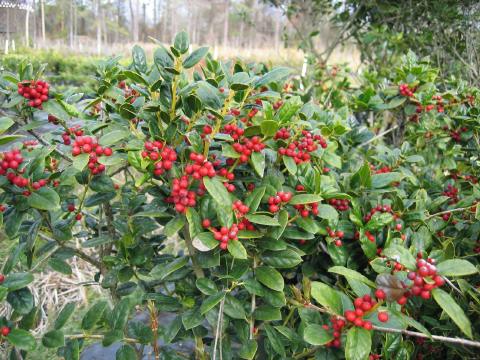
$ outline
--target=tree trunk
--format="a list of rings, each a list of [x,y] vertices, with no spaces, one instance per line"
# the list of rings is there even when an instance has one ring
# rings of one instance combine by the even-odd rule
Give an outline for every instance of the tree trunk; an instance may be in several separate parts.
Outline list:
[[[40,0],[41,19],[42,41],[44,45],[46,41],[45,26],[45,19],[44,2],[46,0]]]
[[[74,34],[73,36],[74,30],[74,1],[72,0],[70,0],[70,4],[69,21],[69,44],[70,48],[73,48],[74,46]]]
[[[100,1],[102,0],[96,0],[94,4],[95,7],[96,21],[97,30],[96,28],[97,48],[97,54],[100,55],[102,50],[102,33],[101,28],[100,9]]]
[[[225,0],[224,20],[223,35],[223,46],[226,47],[228,46],[228,42],[229,24],[229,10],[230,0]]]
[[[137,0],[129,0],[130,9],[131,17],[132,32],[133,40],[134,42],[138,42],[139,38],[139,24],[138,20],[139,10],[139,1]],[[135,1],[135,4],[133,4],[133,1]]]
[[[280,14],[275,14],[275,26],[274,41],[275,51],[277,52],[279,51],[280,41],[280,31],[281,25],[280,18]]]
[[[29,13],[28,8],[25,12],[25,46],[28,47],[29,47]]]

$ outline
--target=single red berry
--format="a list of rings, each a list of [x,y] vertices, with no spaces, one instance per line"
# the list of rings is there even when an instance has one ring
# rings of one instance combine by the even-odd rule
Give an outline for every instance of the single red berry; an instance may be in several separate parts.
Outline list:
[[[378,320],[381,322],[387,322],[389,318],[388,313],[384,311],[382,312],[378,312]]]
[[[78,213],[75,217],[77,221],[80,221],[82,218],[82,214],[80,213]]]
[[[211,221],[208,219],[204,219],[202,222],[202,226],[205,228],[209,228],[211,225]]]
[[[377,289],[375,292],[375,294],[376,298],[380,300],[384,300],[386,298],[386,294],[385,294],[384,290],[380,289]]]
[[[4,282],[5,278],[6,277],[2,274],[0,274],[0,284],[2,284]]]
[[[402,224],[398,223],[395,225],[395,227],[397,231],[401,231],[403,227]]]
[[[0,331],[3,336],[8,336],[11,330],[9,327],[5,326],[3,326]]]
[[[75,211],[75,205],[73,204],[68,204],[67,208],[69,212],[71,212]]]

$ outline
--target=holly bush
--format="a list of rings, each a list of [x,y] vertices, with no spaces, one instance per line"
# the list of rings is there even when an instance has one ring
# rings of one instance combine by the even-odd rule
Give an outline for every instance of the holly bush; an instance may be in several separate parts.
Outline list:
[[[139,359],[148,351],[158,359],[345,359],[475,357],[479,326],[478,262],[480,222],[478,175],[478,91],[459,81],[438,79],[436,69],[409,53],[387,78],[366,71],[356,88],[348,78],[335,81],[334,94],[317,81],[305,87],[289,68],[268,69],[261,65],[216,61],[204,47],[189,53],[188,36],[182,31],[169,49],[158,46],[150,63],[140,47],[133,48],[131,65],[123,66],[115,58],[102,62],[96,71],[96,93],[80,94],[73,90],[60,93],[42,77],[43,69],[21,62],[16,73],[2,72],[0,83],[2,144],[9,144],[0,161],[1,219],[5,236],[19,241],[4,263],[0,280],[0,300],[8,305],[7,316],[0,318],[0,344],[10,359],[34,358],[40,346],[55,349],[59,358],[74,359],[93,341],[107,346],[120,342],[116,359]],[[72,334],[63,330],[80,305],[67,303],[39,337],[34,331],[40,311],[29,287],[41,269],[71,275],[70,260],[76,257],[98,271],[91,282],[105,288],[105,297],[96,299]]]

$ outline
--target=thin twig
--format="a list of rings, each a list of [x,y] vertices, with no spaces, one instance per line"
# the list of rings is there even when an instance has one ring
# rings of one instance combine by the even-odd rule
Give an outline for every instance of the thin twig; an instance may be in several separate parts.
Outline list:
[[[471,206],[469,207],[460,208],[450,209],[452,210],[447,210],[432,214],[426,217],[426,221],[427,220],[434,217],[439,216],[446,214],[448,214],[454,212],[461,212],[467,210],[468,210],[472,207]]]
[[[399,125],[396,125],[391,128],[377,135],[365,142],[359,145],[359,147],[362,147],[369,144],[374,141],[397,129],[398,127],[399,129]]]
[[[223,316],[223,311],[225,300],[225,296],[224,296],[221,301],[219,309],[218,317],[217,322],[216,331],[214,343],[213,354],[213,360],[216,360],[216,357],[218,340],[221,336],[221,331]],[[220,355],[222,352],[222,348],[220,345]],[[220,357],[222,357],[221,354]]]

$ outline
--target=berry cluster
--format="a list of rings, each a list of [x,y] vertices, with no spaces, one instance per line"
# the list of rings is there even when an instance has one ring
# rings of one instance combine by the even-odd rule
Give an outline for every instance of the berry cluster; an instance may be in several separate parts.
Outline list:
[[[240,110],[236,108],[232,108],[231,110],[230,108],[230,112],[229,110],[230,115],[235,116],[239,116],[241,112],[240,111]]]
[[[345,310],[344,316],[348,322],[352,323],[353,325],[358,327],[362,327],[367,330],[372,330],[373,326],[371,322],[362,318],[367,313],[372,310],[377,303],[371,296],[367,294],[362,297],[357,298],[354,300],[354,304],[355,310]]]
[[[14,170],[15,172],[23,161],[23,158],[19,149],[12,149],[11,151],[7,151],[2,154],[2,160],[0,166],[1,166],[0,171],[0,175],[5,175],[6,172],[10,169]]]
[[[253,152],[261,152],[265,148],[265,144],[261,143],[261,138],[255,135],[252,139],[244,138],[239,142],[233,144],[233,147],[236,152],[240,154],[239,161],[242,163],[248,162],[249,158]]]
[[[244,204],[243,203],[241,200],[237,200],[233,203],[232,207],[237,217],[237,218],[241,218],[245,216],[249,211],[250,210],[248,206]]]
[[[374,165],[370,165],[371,170],[374,171],[375,174],[389,173],[393,170],[390,167],[386,166],[381,167],[377,169],[376,169]]]
[[[434,96],[432,96],[432,100],[436,100],[437,110],[437,112],[442,113],[444,112],[443,100],[442,96],[438,95]]]
[[[467,132],[469,130],[465,127],[463,127],[457,130],[450,130],[449,132],[451,139],[455,141],[456,142],[460,142],[462,141],[461,137],[461,133],[463,132]],[[448,126],[443,129],[448,130]]]
[[[408,97],[412,97],[414,94],[415,88],[410,88],[408,84],[400,84],[399,87],[399,91],[402,96]]]
[[[244,129],[238,127],[237,125],[233,124],[229,124],[225,125],[222,131],[222,133],[229,134],[234,140],[238,140],[244,133]]]
[[[325,345],[328,347],[332,347],[339,348],[341,345],[341,333],[346,324],[344,320],[340,318],[334,316],[330,320],[333,332],[332,335],[335,338]],[[328,331],[331,328],[327,325],[323,325],[322,328]]]
[[[386,213],[390,213],[393,214],[393,212],[390,205],[377,205],[376,207],[372,208],[370,212],[366,215],[364,217],[364,221],[365,223],[369,222],[374,214],[378,212]],[[394,218],[396,218],[395,214],[394,213]]]
[[[221,227],[218,231],[216,228],[212,228],[213,234],[214,234],[214,238],[220,242],[220,247],[222,250],[226,250],[228,246],[228,242],[231,240],[238,240],[237,236],[238,234],[239,229],[237,224],[233,224],[230,228],[225,227]]]
[[[323,148],[327,148],[327,142],[322,136],[318,135],[313,135],[309,132],[303,129],[302,133],[302,137],[299,141],[295,141],[289,144],[287,147],[288,148],[280,147],[277,152],[281,155],[293,158],[296,164],[298,164],[309,161],[311,157],[310,153],[311,153],[318,149],[318,144]]]
[[[311,212],[314,215],[318,215],[319,212],[318,207],[318,203],[311,203],[309,204],[300,204],[294,205],[294,207],[299,213],[301,217],[308,217]]]
[[[281,206],[282,205],[289,202],[291,199],[293,195],[291,192],[286,192],[280,191],[274,196],[270,196],[268,200],[269,207],[269,211],[273,213],[275,213],[279,211]]]
[[[281,100],[277,100],[279,101],[275,102],[272,106],[274,110],[277,110],[283,105],[283,101]]]
[[[342,246],[342,240],[344,236],[344,232],[339,230],[338,231],[334,231],[327,227],[328,236],[335,240],[334,241],[335,246]]]
[[[289,130],[285,128],[280,128],[276,133],[274,137],[274,140],[278,140],[281,139],[285,140],[289,139],[291,135]]]
[[[50,86],[47,82],[39,80],[38,81],[32,80],[31,81],[21,82],[17,84],[18,88],[18,93],[26,99],[31,100],[27,103],[30,107],[41,108],[43,102],[48,101],[49,87]]]
[[[450,198],[448,203],[451,205],[457,203],[459,200],[458,195],[459,189],[454,186],[450,184],[448,184],[446,189],[444,190],[442,194]]]
[[[188,188],[189,186],[188,177],[185,175],[180,178],[173,179],[172,186],[172,191],[170,196],[166,198],[166,202],[175,204],[175,208],[177,212],[181,213],[185,213],[188,207],[194,207],[196,204],[196,195],[194,191],[189,191]]]
[[[71,143],[71,136],[82,136],[84,133],[82,129],[81,130],[79,125],[67,129],[69,130],[61,135],[65,145],[70,145]]]
[[[222,168],[217,171],[217,175],[218,175],[225,178],[229,181],[233,181],[235,178],[235,176],[233,172],[229,172],[226,168]],[[215,167],[215,162],[214,165]]]
[[[345,211],[349,210],[350,207],[349,206],[350,203],[348,199],[330,199],[329,202],[329,204],[339,211]]]
[[[93,175],[99,174],[105,170],[105,165],[98,163],[98,156],[104,155],[108,157],[112,155],[113,153],[112,149],[108,147],[104,148],[97,143],[97,139],[92,137],[86,136],[77,136],[73,145],[72,150],[72,155],[77,156],[83,153],[85,154],[89,154],[89,160],[88,167]]]
[[[445,280],[439,275],[437,275],[437,272],[434,259],[428,258],[426,260],[422,259],[421,254],[417,254],[417,271],[410,271],[407,275],[408,279],[412,280],[413,284],[409,292],[405,293],[407,294],[398,300],[399,304],[403,305],[400,300],[407,302],[403,298],[409,297],[406,295],[419,296],[425,299],[429,299],[431,295],[431,292],[434,288],[444,286]]]
[[[147,141],[144,145],[145,150],[141,154],[143,158],[148,158],[155,162],[153,171],[155,176],[160,176],[166,171],[170,170],[177,159],[177,155],[174,149],[167,146],[162,142],[156,141],[151,142]]]

